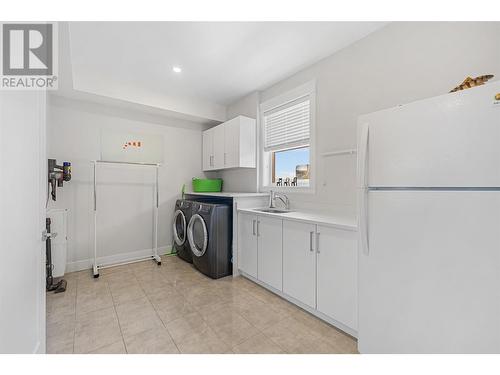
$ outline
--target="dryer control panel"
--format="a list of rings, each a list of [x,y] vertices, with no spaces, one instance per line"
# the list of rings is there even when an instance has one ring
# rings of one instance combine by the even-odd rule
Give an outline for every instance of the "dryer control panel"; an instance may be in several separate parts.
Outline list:
[[[210,213],[212,209],[212,207],[211,205],[203,204],[198,204],[198,206],[196,210],[199,213]]]

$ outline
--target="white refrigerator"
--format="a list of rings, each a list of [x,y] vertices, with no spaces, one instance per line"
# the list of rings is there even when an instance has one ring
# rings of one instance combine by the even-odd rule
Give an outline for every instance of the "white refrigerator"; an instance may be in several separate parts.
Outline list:
[[[500,82],[495,82],[480,87],[428,99],[362,116],[359,120],[358,142],[359,244],[359,305],[358,348],[361,353],[500,353],[500,101],[494,98],[500,93]]]

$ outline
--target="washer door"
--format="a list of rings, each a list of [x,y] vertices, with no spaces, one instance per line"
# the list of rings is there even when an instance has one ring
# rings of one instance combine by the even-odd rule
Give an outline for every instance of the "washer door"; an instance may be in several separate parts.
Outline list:
[[[186,218],[184,214],[181,210],[176,210],[174,214],[173,230],[175,243],[179,246],[181,246],[185,243],[186,239]]]
[[[208,234],[205,222],[199,214],[196,214],[191,217],[188,227],[187,235],[188,233],[188,239],[193,255],[199,257],[203,256],[207,248],[208,244]]]

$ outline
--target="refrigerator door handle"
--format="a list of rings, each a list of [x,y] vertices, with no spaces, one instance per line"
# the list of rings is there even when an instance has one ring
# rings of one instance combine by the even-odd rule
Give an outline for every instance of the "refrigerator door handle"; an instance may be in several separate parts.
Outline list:
[[[369,251],[368,228],[368,202],[369,190],[365,188],[366,189],[360,189],[360,212],[359,229],[359,233],[361,242],[362,250],[365,255],[369,255]]]
[[[369,255],[368,225],[368,196],[369,192],[367,184],[368,160],[369,132],[369,127],[366,123],[362,129],[358,155],[359,158],[358,163],[358,179],[360,187],[359,194],[359,233],[361,242],[362,250],[365,255]]]
[[[363,126],[361,129],[360,140],[358,148],[358,187],[367,188],[367,172],[368,156],[369,134],[369,128],[368,124],[363,124]]]

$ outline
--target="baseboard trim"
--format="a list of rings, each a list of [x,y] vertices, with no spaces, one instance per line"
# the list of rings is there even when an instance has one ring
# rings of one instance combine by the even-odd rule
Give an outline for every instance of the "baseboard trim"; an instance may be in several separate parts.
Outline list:
[[[101,257],[97,258],[99,264],[105,265],[109,265],[117,263],[133,261],[134,260],[144,258],[152,254],[153,249],[145,249],[141,250]],[[93,258],[86,259],[72,262],[68,262],[66,265],[66,273],[74,272],[79,271],[90,269],[92,268],[94,262]],[[172,246],[170,245],[158,247],[158,255],[167,255],[172,253]]]
[[[45,353],[42,349],[43,345],[42,347],[40,340],[39,342],[38,340],[32,353],[33,354],[45,354]]]

